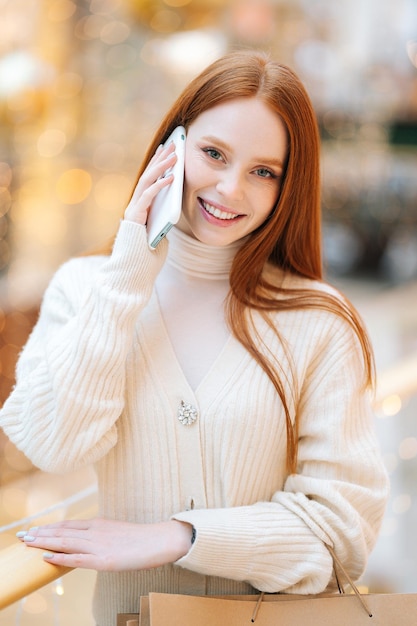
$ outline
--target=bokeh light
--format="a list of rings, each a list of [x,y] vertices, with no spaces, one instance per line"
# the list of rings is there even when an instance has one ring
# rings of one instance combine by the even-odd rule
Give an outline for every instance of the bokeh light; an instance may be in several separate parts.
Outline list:
[[[382,404],[382,411],[385,416],[394,416],[400,412],[402,406],[402,402],[400,397],[396,394],[393,394],[383,399]]]
[[[59,22],[64,21],[72,17],[77,9],[77,3],[70,0],[55,0],[49,3],[49,6],[47,10],[47,18],[54,22]]]
[[[41,134],[38,139],[37,146],[40,156],[49,157],[49,158],[54,157],[61,153],[67,143],[67,139],[65,134],[62,130],[56,129],[48,129]]]
[[[417,457],[417,437],[407,437],[400,442],[399,449],[399,455],[401,459],[406,460],[413,459]]]
[[[92,179],[90,173],[85,170],[78,168],[74,168],[66,171],[59,177],[56,186],[56,192],[59,200],[65,204],[76,204],[85,200],[88,196],[92,187]]]
[[[94,190],[94,197],[98,207],[102,210],[114,213],[118,210],[121,216],[122,210],[127,205],[132,189],[132,180],[131,178],[121,174],[109,174],[101,177],[95,185]]]
[[[23,610],[25,614],[34,615],[41,614],[46,612],[48,608],[48,604],[46,599],[41,592],[36,592],[25,598],[23,605]]]

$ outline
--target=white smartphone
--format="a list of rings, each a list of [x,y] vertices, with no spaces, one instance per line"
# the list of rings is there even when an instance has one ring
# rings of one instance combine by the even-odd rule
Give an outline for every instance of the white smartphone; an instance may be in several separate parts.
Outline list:
[[[178,125],[168,138],[164,145],[168,145],[172,140],[175,145],[175,152],[177,156],[177,160],[173,167],[165,172],[164,176],[172,172],[174,175],[174,179],[171,184],[163,188],[154,199],[149,212],[147,222],[147,233],[149,246],[154,249],[167,234],[174,224],[178,222],[181,214],[184,176],[185,144],[186,135],[184,127]]]

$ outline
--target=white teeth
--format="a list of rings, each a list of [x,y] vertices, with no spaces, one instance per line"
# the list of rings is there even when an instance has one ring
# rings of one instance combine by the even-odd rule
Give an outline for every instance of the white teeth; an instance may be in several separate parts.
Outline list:
[[[205,202],[202,202],[204,209],[209,213],[218,219],[229,220],[235,219],[238,215],[233,213],[225,212],[224,212],[213,206]]]

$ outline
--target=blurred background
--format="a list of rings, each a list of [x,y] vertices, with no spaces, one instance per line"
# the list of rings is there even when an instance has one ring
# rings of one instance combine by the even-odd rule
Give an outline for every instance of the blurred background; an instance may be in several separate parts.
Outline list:
[[[257,47],[268,51],[299,73],[313,100],[322,136],[324,248],[327,279],[344,290],[364,317],[374,343],[381,388],[376,402],[377,426],[392,484],[392,493],[382,533],[363,583],[372,590],[417,591],[417,543],[414,536],[417,516],[417,0],[147,0],[0,0],[0,405],[11,391],[17,355],[35,321],[42,293],[56,268],[67,258],[100,245],[115,232],[133,186],[139,164],[159,120],[188,81],[212,60],[235,47]],[[77,491],[94,500],[94,477],[88,472],[60,479],[41,474],[0,433],[0,549],[14,540],[15,521],[43,511],[54,518],[69,514]],[[54,585],[1,612],[1,624],[91,624],[89,609],[93,579],[91,573],[73,572]]]

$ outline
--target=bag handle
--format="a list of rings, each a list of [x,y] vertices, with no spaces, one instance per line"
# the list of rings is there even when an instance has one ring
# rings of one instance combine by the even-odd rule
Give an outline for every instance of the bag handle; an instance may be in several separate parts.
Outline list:
[[[353,590],[356,596],[369,617],[373,616],[359,590],[349,575],[332,547],[327,544],[325,544],[331,555],[333,560],[333,568],[338,588],[340,594],[345,594],[344,588],[340,581],[338,569],[342,572],[345,578]],[[255,622],[263,599],[265,595],[265,592],[261,592],[255,606],[251,620],[252,623]]]
[[[337,568],[339,568],[348,582],[369,617],[373,616],[362,595],[357,587],[346,570],[332,547],[326,544],[326,546],[330,553],[332,557],[333,561],[333,566],[336,579],[339,588],[339,592],[345,593],[343,588],[340,584],[339,578],[338,577]]]

